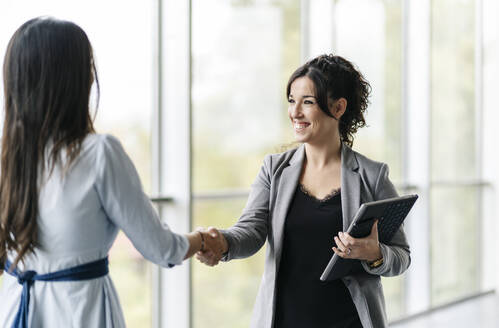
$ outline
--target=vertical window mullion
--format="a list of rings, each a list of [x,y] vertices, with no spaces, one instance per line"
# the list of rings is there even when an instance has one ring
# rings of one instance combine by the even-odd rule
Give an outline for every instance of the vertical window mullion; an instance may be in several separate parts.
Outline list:
[[[152,191],[153,195],[161,195],[162,188],[161,187],[161,169],[162,165],[161,160],[161,120],[163,108],[162,105],[162,38],[162,22],[163,18],[162,5],[163,0],[156,0],[155,3],[156,14],[154,22],[153,20],[155,34],[153,37],[153,55],[152,61],[154,76],[154,83],[153,81],[154,93],[153,95],[154,99],[153,112],[151,125],[152,129],[151,148],[152,146],[152,163],[151,167],[152,173]],[[161,328],[162,301],[161,288],[162,283],[161,278],[161,268],[157,265],[153,265],[152,270],[152,328]],[[158,204],[157,209],[160,217],[162,217],[162,204]]]
[[[300,3],[301,9],[300,14],[301,12],[300,19],[300,32],[301,36],[300,41],[301,45],[300,49],[301,55],[301,63],[305,63],[309,59],[310,45],[309,39],[310,39],[309,33],[310,31],[310,19],[309,15],[310,9],[310,0],[301,0]]]
[[[475,43],[474,47],[475,51],[474,57],[475,61],[475,147],[476,174],[475,179],[479,183],[483,182],[483,164],[482,157],[483,133],[483,0],[476,0],[475,11]],[[477,221],[476,223],[478,227],[477,232],[477,250],[476,254],[478,261],[479,292],[486,288],[485,279],[487,272],[484,261],[484,251],[488,248],[485,244],[488,240],[484,236],[484,229],[488,228],[485,226],[483,206],[487,204],[483,204],[484,185],[480,184],[477,189],[477,211],[476,215]]]
[[[161,212],[162,218],[176,233],[186,233],[191,230],[191,59],[191,1],[162,0],[160,18],[161,34],[160,49],[160,76],[161,85],[159,91],[160,106],[159,129],[159,162],[160,194],[173,197],[173,202],[162,206]],[[173,269],[162,269],[160,277],[160,309],[161,313],[160,328],[189,328],[191,323],[190,262],[186,262]]]
[[[431,0],[406,1],[406,43],[406,50],[405,54],[407,87],[406,100],[406,121],[411,123],[404,127],[407,133],[406,156],[406,173],[408,184],[416,186],[420,197],[406,224],[411,251],[412,264],[407,276],[406,307],[408,315],[428,310],[430,306],[431,268],[430,263],[430,171],[431,167],[430,154],[431,150],[430,135],[430,103],[430,65],[431,21],[430,16]]]

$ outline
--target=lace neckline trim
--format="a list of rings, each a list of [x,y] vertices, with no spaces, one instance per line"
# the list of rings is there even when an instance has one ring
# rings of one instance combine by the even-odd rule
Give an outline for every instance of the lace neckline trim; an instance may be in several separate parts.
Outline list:
[[[341,192],[341,188],[334,189],[328,194],[323,198],[320,199],[316,197],[310,192],[309,192],[303,184],[299,183],[299,186],[302,192],[315,200],[322,203],[323,202],[325,202],[329,200]]]

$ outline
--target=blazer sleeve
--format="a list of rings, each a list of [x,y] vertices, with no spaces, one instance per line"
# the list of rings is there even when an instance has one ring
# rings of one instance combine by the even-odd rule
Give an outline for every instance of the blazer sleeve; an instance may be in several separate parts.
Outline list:
[[[374,275],[389,276],[394,276],[402,274],[409,266],[411,261],[410,254],[410,250],[402,224],[390,242],[386,244],[380,243],[381,252],[384,260],[382,265],[373,269],[369,267],[367,261],[361,261],[362,265],[367,272]],[[398,195],[396,190],[389,178],[389,170],[387,164],[382,164],[376,183],[375,192],[374,196],[375,200],[380,200],[388,198],[397,197]]]
[[[266,155],[263,164],[251,188],[250,194],[246,205],[237,223],[230,228],[221,231],[228,243],[228,251],[222,260],[225,261],[248,257],[254,254],[264,245],[268,232],[269,208],[271,184],[271,169],[272,159],[270,155]]]

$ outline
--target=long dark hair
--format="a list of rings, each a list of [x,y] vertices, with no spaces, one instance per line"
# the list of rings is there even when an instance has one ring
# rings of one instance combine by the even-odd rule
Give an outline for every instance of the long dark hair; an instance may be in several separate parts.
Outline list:
[[[1,167],[0,184],[0,275],[2,271],[9,252],[16,253],[14,267],[28,254],[34,252],[37,245],[37,219],[38,213],[39,175],[46,170],[51,172],[62,150],[67,151],[67,168],[79,154],[83,140],[90,133],[94,132],[93,121],[89,108],[91,86],[95,80],[99,95],[98,79],[94,63],[92,47],[84,31],[74,23],[50,18],[36,18],[26,22],[14,33],[7,47],[3,68],[5,112],[0,163]]]
[[[369,104],[369,97],[371,90],[371,86],[363,76],[361,72],[356,69],[352,63],[342,57],[331,54],[323,54],[309,61],[297,69],[291,76],[287,84],[286,95],[289,99],[291,85],[296,79],[301,77],[306,76],[312,80],[315,86],[317,102],[321,110],[327,115],[334,118],[328,108],[328,98],[335,100],[342,98],[347,99],[347,107],[339,122],[339,129],[341,141],[350,146],[353,145],[354,136],[358,129],[366,125],[364,115]]]

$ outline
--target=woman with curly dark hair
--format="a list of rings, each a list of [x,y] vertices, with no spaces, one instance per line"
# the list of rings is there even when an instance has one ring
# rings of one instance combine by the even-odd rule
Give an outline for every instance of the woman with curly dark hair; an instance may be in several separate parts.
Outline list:
[[[197,254],[198,259],[209,265],[215,265],[220,260],[226,261],[250,256],[258,251],[267,239],[265,270],[253,313],[251,328],[287,327],[387,327],[384,297],[379,276],[394,276],[403,273],[410,265],[410,251],[403,229],[399,230],[389,244],[379,243],[376,223],[368,237],[356,239],[345,233],[361,203],[398,196],[388,177],[388,168],[386,164],[373,161],[351,149],[356,131],[365,125],[364,114],[367,108],[370,85],[352,64],[341,56],[323,55],[311,60],[296,70],[289,79],[286,91],[289,103],[288,112],[296,140],[303,145],[286,152],[267,156],[254,183],[246,206],[238,222],[231,228],[219,232],[218,237],[224,244],[224,258],[206,252]],[[354,264],[350,272],[340,279],[323,283],[319,279],[333,252],[344,258],[352,259]],[[209,233],[217,233],[216,228],[208,228]]]

